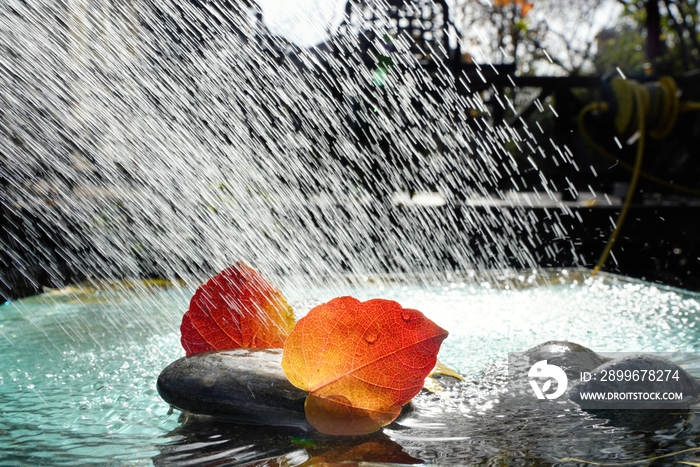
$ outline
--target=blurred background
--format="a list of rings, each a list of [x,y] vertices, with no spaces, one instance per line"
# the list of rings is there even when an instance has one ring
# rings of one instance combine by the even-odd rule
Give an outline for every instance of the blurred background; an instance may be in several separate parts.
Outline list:
[[[190,0],[182,2],[71,0],[32,4],[10,1],[0,7],[0,200],[2,208],[0,292],[6,300],[91,277],[141,277],[198,280],[245,256],[264,272],[279,274],[374,273],[568,267],[594,268],[694,290],[700,289],[700,161],[697,156],[700,145],[700,28],[696,0],[525,0],[461,1],[396,0],[363,2]]]

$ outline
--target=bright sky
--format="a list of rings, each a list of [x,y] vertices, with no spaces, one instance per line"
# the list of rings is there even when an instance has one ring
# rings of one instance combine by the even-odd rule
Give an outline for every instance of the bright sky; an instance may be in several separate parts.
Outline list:
[[[345,0],[258,0],[257,2],[263,10],[263,20],[271,33],[281,36],[300,46],[309,47],[325,41],[329,36],[328,31],[334,31],[343,19]]]
[[[310,47],[327,40],[343,19],[346,0],[256,0],[263,11],[263,19],[270,32],[303,47]],[[610,27],[619,14],[621,9],[619,2],[612,0],[606,0],[597,10],[592,24],[571,24],[573,18],[565,14],[553,16],[551,9],[539,8],[537,1],[530,14],[533,19],[545,19],[551,28],[559,32],[581,48],[594,40],[594,36],[603,28]],[[549,52],[557,54],[557,45],[548,43]],[[479,50],[470,50],[465,50],[477,58],[482,56]],[[448,3],[452,9],[459,0],[448,0]]]

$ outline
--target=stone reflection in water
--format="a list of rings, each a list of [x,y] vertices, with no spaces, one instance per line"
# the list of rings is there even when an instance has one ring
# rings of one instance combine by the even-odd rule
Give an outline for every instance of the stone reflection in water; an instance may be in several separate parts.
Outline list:
[[[362,462],[397,464],[419,464],[421,460],[406,453],[400,445],[381,432],[359,437],[333,437],[298,428],[241,425],[216,421],[203,416],[182,415],[181,426],[166,435],[173,441],[160,447],[160,454],[153,458],[154,465],[158,467],[184,465],[198,466],[243,465],[310,466],[326,463],[344,462],[350,465]]]

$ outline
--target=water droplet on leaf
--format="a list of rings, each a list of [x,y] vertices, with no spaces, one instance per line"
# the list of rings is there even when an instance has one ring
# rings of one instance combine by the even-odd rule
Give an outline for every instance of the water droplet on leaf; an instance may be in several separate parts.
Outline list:
[[[370,344],[374,344],[377,340],[378,336],[377,332],[373,330],[370,330],[363,336],[365,341]]]

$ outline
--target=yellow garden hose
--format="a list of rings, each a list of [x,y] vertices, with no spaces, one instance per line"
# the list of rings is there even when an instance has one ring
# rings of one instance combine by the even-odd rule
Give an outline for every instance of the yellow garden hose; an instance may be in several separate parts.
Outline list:
[[[656,139],[664,139],[672,130],[680,112],[700,110],[700,102],[679,102],[677,95],[677,86],[671,77],[662,77],[658,82],[643,85],[635,81],[618,78],[611,79],[610,86],[615,96],[617,105],[614,122],[617,133],[623,138],[628,139],[638,132],[637,151],[634,166],[621,161],[606,151],[589,136],[585,128],[584,119],[587,114],[594,111],[605,112],[610,111],[610,105],[605,102],[594,102],[584,107],[578,117],[578,128],[584,140],[602,155],[618,164],[632,173],[627,193],[621,210],[605,248],[593,270],[593,275],[603,268],[618,236],[627,214],[640,176],[653,182],[684,193],[700,196],[700,190],[672,183],[649,174],[641,170],[646,134]]]
[[[636,190],[636,185],[640,174],[644,151],[644,136],[645,132],[643,115],[639,114],[638,119],[638,130],[640,135],[637,144],[637,153],[632,175],[627,192],[624,203],[616,221],[614,229],[609,238],[605,248],[593,270],[593,274],[597,273],[604,265],[617,238],[621,227],[625,219],[634,194]],[[638,104],[641,102],[641,97],[639,92],[635,89],[635,97]]]
[[[578,119],[578,123],[579,131],[584,140],[599,153],[626,170],[633,171],[635,167],[627,163],[612,155],[593,140],[588,134],[583,123],[583,120],[586,114],[595,111],[603,112],[607,111],[609,107],[607,103],[603,102],[595,102],[585,106],[579,114]],[[674,190],[679,192],[696,196],[700,196],[700,190],[682,185],[672,183],[641,170],[640,171],[640,177],[648,180],[657,184]],[[700,110],[700,103],[689,102],[687,103],[681,103],[680,112],[684,112],[694,110]]]

